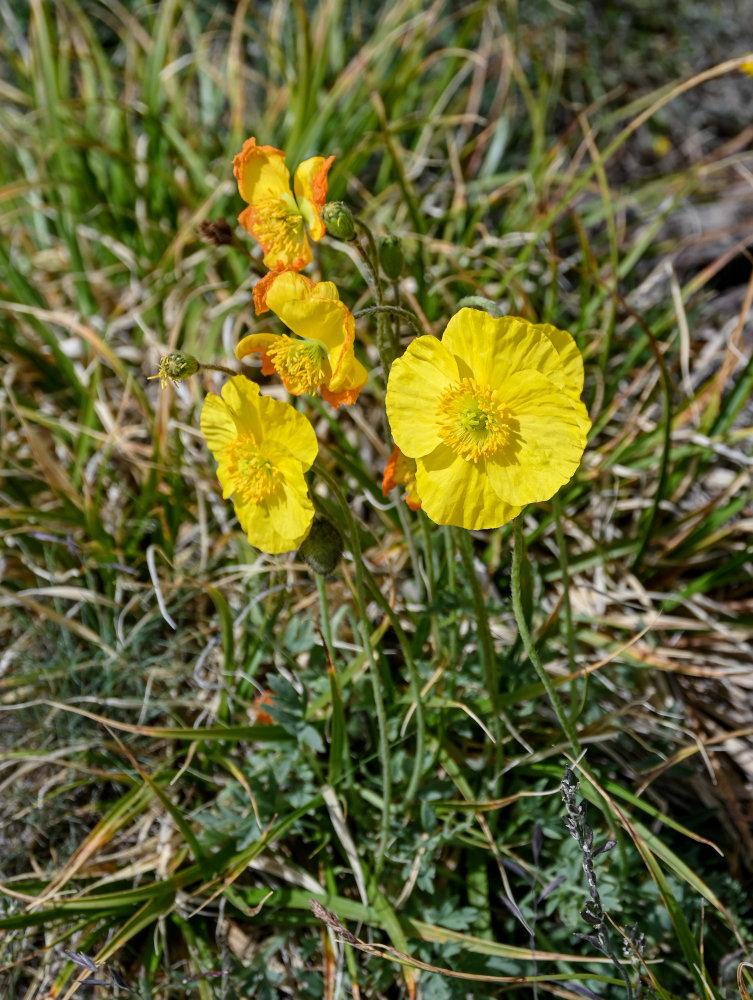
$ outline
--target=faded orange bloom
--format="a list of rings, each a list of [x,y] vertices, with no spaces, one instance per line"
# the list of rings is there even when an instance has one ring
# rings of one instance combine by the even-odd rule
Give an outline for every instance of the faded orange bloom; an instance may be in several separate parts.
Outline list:
[[[385,498],[396,485],[403,485],[407,488],[404,497],[405,501],[410,508],[415,511],[421,508],[421,501],[418,495],[416,483],[416,460],[404,455],[396,445],[385,468],[382,485],[382,492]]]
[[[312,256],[307,235],[316,242],[325,234],[325,228],[320,216],[327,195],[327,173],[335,157],[312,157],[302,162],[295,172],[292,192],[290,188],[290,178],[283,151],[268,145],[258,145],[252,136],[244,144],[242,151],[234,157],[233,165],[241,196],[248,204],[237,220],[260,244],[264,252],[264,265],[273,271],[299,270],[311,262]]]
[[[340,300],[336,286],[330,282],[315,283],[292,270],[273,274],[273,280],[266,284],[268,305],[297,337],[267,333],[250,334],[241,340],[235,350],[238,360],[252,353],[261,354],[263,375],[279,374],[287,390],[294,395],[319,395],[333,406],[354,403],[367,380],[368,372],[354,355],[355,320],[352,314]]]

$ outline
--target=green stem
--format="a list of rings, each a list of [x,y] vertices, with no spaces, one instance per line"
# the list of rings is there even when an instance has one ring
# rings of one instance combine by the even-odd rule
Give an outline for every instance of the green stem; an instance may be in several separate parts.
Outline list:
[[[387,378],[392,362],[397,354],[398,346],[387,318],[383,311],[385,306],[384,299],[384,290],[380,270],[377,245],[373,234],[370,229],[361,218],[356,216],[353,220],[365,236],[368,244],[368,252],[359,241],[354,244],[368,269],[374,288],[376,303],[374,311],[377,315],[377,346],[380,356],[385,382]]]
[[[368,268],[373,281],[377,303],[381,306],[384,302],[383,287],[379,270],[378,255],[378,249],[375,239],[371,230],[361,217],[355,215],[354,220],[366,237],[369,247],[368,254],[359,243],[355,244]]]
[[[320,606],[320,616],[322,633],[330,660],[334,664],[334,649],[332,641],[331,626],[329,615],[329,609],[325,581],[324,577],[319,573],[315,573],[316,582]]]
[[[371,595],[387,616],[398,640],[411,681],[411,689],[415,702],[416,728],[416,746],[412,773],[404,797],[405,803],[411,803],[415,798],[422,774],[425,745],[425,720],[421,692],[420,676],[413,656],[408,638],[396,614],[373,579],[369,576],[367,582]]]
[[[359,310],[353,314],[355,318],[359,318],[363,316],[375,313],[389,313],[407,319],[411,324],[418,335],[425,335],[426,331],[422,326],[418,318],[412,311],[399,307],[387,305],[378,305]]]
[[[383,869],[389,837],[392,787],[386,713],[378,667],[368,632],[368,621],[364,575],[364,567],[357,525],[336,480],[321,462],[317,460],[314,467],[316,472],[326,482],[340,506],[347,524],[355,574],[356,590],[361,636],[369,663],[378,728],[383,791],[383,803],[379,843],[374,861],[374,875],[375,881]]]
[[[576,732],[565,711],[554,686],[537,653],[526,622],[521,599],[521,571],[524,543],[521,518],[517,516],[513,523],[513,536],[514,540],[511,582],[511,592],[513,609],[519,632],[527,654],[532,663],[547,694],[563,731],[567,737],[576,759],[580,752],[580,747]]]
[[[219,372],[231,376],[235,376],[241,373],[226,366],[210,363],[199,362],[199,367],[198,371],[205,370],[210,370]]]
[[[466,576],[471,587],[475,608],[478,640],[485,672],[485,680],[492,708],[491,730],[495,745],[495,769],[500,772],[502,763],[502,737],[501,720],[502,712],[499,695],[499,685],[496,666],[496,656],[484,597],[475,571],[470,533],[463,528],[455,530],[454,534],[464,567]]]

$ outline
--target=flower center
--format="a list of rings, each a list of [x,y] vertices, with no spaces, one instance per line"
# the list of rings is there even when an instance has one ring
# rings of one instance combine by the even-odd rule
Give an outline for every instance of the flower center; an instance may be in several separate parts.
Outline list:
[[[512,440],[512,436],[507,413],[494,398],[494,390],[488,386],[480,386],[472,379],[466,378],[448,388],[443,392],[438,405],[439,431],[443,441],[460,457],[475,462],[482,458],[489,458]]]
[[[221,460],[226,474],[233,487],[235,499],[247,503],[259,503],[268,498],[277,488],[283,479],[280,473],[263,455],[253,437],[247,434],[240,435],[226,444],[222,451]]]
[[[282,334],[272,346],[266,347],[266,354],[283,380],[286,387],[292,394],[316,394],[331,375],[327,347],[319,340],[297,340]]]
[[[259,200],[254,206],[254,233],[265,251],[272,249],[279,251],[285,250],[295,252],[299,250],[302,242],[305,238],[304,219],[292,195],[283,195]]]

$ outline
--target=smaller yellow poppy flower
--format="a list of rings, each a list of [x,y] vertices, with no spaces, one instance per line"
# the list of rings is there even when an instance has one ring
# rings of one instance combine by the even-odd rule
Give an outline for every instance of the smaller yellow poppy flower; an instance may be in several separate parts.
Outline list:
[[[262,373],[267,374],[278,373],[288,391],[293,394],[319,394],[334,407],[355,402],[368,377],[367,370],[354,356],[355,319],[340,299],[336,286],[330,282],[314,283],[304,276],[292,271],[285,271],[276,275],[273,281],[267,285],[266,304],[300,339],[268,333],[251,334],[240,340],[235,355],[240,359],[251,353],[260,353],[262,358]]]
[[[416,460],[416,490],[425,512],[434,522],[476,529],[498,527],[518,515],[527,504],[547,500],[570,479],[580,463],[591,421],[579,397],[583,387],[583,361],[571,334],[546,324],[533,324],[516,316],[496,319],[479,310],[465,308],[452,317],[441,340],[427,336],[418,337],[391,367],[386,394],[387,412],[395,441],[403,454]]]
[[[390,491],[398,484],[406,486],[404,498],[410,509],[415,511],[421,508],[421,501],[417,493],[416,478],[416,461],[404,455],[396,445],[384,470],[382,486],[382,493],[386,498]]]
[[[327,194],[327,173],[335,157],[312,157],[299,164],[294,176],[294,194],[290,188],[290,178],[283,151],[268,145],[258,146],[252,136],[244,144],[242,151],[234,157],[233,165],[241,196],[249,205],[238,217],[239,223],[257,240],[263,249],[265,266],[274,271],[290,268],[298,271],[312,261],[312,256],[306,233],[315,241],[319,241],[326,231],[320,215]]]
[[[304,476],[316,457],[318,446],[315,433],[309,421],[289,404],[260,395],[259,386],[241,375],[230,378],[222,388],[222,395],[208,394],[201,413],[201,430],[218,464],[217,474],[226,500],[232,496],[237,517],[251,544],[263,551],[274,554],[290,551],[298,546],[308,534],[314,515]]]

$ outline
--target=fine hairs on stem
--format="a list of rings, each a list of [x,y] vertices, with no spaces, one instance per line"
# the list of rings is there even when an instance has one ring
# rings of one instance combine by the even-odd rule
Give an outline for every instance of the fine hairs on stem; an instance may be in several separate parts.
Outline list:
[[[594,860],[597,856],[610,850],[615,845],[615,841],[608,841],[595,850],[593,846],[594,832],[586,820],[587,801],[583,798],[578,798],[579,780],[569,766],[565,766],[565,773],[560,790],[566,813],[564,823],[571,835],[577,841],[582,857],[582,866],[586,875],[590,897],[580,914],[593,930],[593,933],[581,935],[603,954],[611,960],[625,984],[627,1000],[634,1000],[634,994],[627,971],[617,957],[611,942],[608,924],[597,885]]]

